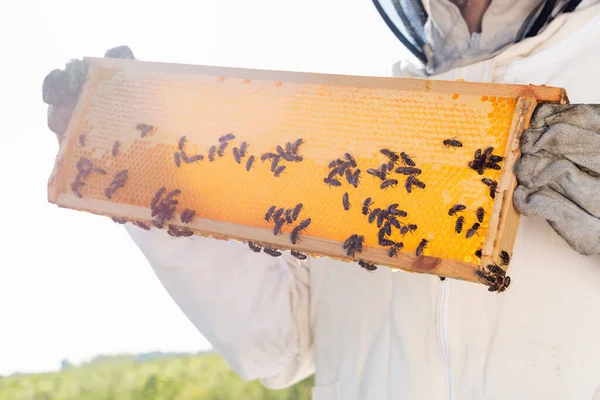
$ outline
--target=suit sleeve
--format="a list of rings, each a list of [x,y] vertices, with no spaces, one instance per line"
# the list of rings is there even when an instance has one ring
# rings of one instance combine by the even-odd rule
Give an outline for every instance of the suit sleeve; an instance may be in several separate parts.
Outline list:
[[[275,258],[262,253],[254,253],[243,243],[199,237],[173,238],[164,231],[155,229],[148,231],[127,224],[126,229],[148,260],[162,284],[183,312],[236,373],[244,380],[260,379],[263,385],[272,388],[284,388],[314,373],[314,364],[310,310],[309,270],[306,261],[299,261],[287,253],[280,257]]]

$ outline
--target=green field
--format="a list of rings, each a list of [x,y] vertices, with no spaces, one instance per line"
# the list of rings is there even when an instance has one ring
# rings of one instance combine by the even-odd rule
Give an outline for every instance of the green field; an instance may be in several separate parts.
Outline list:
[[[0,400],[172,400],[194,400],[198,399],[225,400],[289,400],[310,399],[311,388],[314,384],[312,378],[307,379],[288,389],[276,391],[267,390],[256,381],[247,383],[240,379],[216,353],[205,353],[197,355],[147,357],[123,356],[99,357],[88,363],[78,366],[68,367],[59,372],[30,375],[17,375],[0,378]]]

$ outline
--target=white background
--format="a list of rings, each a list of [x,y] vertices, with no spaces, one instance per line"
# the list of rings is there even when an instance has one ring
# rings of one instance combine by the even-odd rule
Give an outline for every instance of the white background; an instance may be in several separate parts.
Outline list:
[[[68,59],[88,56],[101,57],[108,48],[124,44],[129,45],[139,60],[365,75],[388,75],[392,63],[405,55],[405,51],[384,23],[371,2],[366,0],[306,0],[299,2],[276,0],[245,1],[241,0],[140,1],[24,0],[3,3],[0,15],[0,137],[0,204],[2,228],[0,240],[0,375],[56,369],[64,357],[77,363],[98,354],[154,351],[195,351],[211,347],[179,310],[155,276],[141,253],[122,228],[108,219],[59,208],[47,202],[46,186],[58,147],[54,135],[46,126],[46,106],[41,99],[41,85],[46,74],[56,68],[63,68]]]

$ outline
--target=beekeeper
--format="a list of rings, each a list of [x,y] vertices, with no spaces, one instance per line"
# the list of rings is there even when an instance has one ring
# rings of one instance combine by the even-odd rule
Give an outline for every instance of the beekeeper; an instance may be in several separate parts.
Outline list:
[[[155,228],[147,232],[132,226],[125,226],[179,307],[243,380],[259,379],[269,388],[286,387],[316,372],[314,400],[389,399],[600,399],[600,123],[600,107],[578,105],[570,108],[540,107],[522,141],[523,157],[517,169],[520,185],[515,194],[515,205],[526,216],[521,220],[510,269],[513,284],[501,295],[490,294],[482,285],[453,280],[441,281],[435,276],[398,272],[382,267],[371,273],[355,265],[323,258],[300,261],[287,254],[279,258],[250,252],[244,244],[196,237],[180,241]],[[395,76],[555,86],[566,88],[572,104],[600,104],[600,1],[477,0],[375,1],[375,5],[392,31],[416,57],[397,63],[393,69]],[[49,126],[61,139],[79,89],[77,61],[63,71],[53,71],[44,82],[44,98],[49,105]],[[134,57],[127,46],[107,51],[106,57]]]

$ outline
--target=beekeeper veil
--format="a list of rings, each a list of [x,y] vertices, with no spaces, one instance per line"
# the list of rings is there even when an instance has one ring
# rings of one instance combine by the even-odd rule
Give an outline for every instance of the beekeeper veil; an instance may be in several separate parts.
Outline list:
[[[582,0],[492,0],[483,17],[481,33],[470,33],[457,5],[470,0],[372,0],[375,6],[392,32],[412,54],[415,59],[410,62],[413,70],[417,69],[423,75],[434,75],[458,67],[492,57],[510,45],[536,35],[559,14],[573,11]]]

